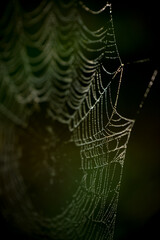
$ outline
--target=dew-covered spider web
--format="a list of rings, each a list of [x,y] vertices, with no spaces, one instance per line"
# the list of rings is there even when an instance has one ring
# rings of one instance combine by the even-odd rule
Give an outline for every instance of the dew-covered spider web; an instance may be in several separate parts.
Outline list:
[[[49,1],[43,0],[38,3],[33,1],[32,7],[23,1],[10,1],[1,8],[0,35],[0,192],[1,210],[10,223],[33,238],[44,239],[95,239],[100,240],[105,239],[109,240],[113,239],[118,199],[126,149],[134,121],[119,114],[117,110],[117,106],[123,71],[123,65],[117,49],[113,25],[111,4],[107,3],[101,10],[94,11],[90,9],[85,1],[81,2],[75,0],[69,1]]]

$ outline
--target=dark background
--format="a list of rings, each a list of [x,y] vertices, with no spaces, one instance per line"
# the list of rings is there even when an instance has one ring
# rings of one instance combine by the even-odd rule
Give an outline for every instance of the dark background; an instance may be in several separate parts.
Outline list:
[[[115,240],[148,239],[159,239],[160,215],[160,153],[159,149],[160,137],[160,109],[159,105],[160,101],[160,75],[159,73],[139,115],[135,114],[144,92],[147,85],[155,69],[159,70],[160,39],[159,30],[159,9],[158,1],[145,2],[143,1],[117,1],[120,3],[113,2],[112,6],[113,12],[113,18],[117,43],[121,58],[124,64],[129,62],[130,64],[124,66],[124,72],[120,98],[120,109],[125,113],[131,117],[135,115],[136,121],[128,147],[124,168],[124,172],[122,180],[117,216],[115,235]],[[133,61],[150,58],[149,62],[133,64]]]
[[[119,240],[146,239],[146,238],[155,239],[159,239],[160,215],[160,160],[159,156],[160,130],[160,110],[159,106],[160,98],[160,72],[156,77],[155,82],[145,102],[144,106],[139,115],[135,114],[142,99],[147,86],[155,69],[159,70],[160,39],[159,34],[159,1],[125,1],[112,1],[113,18],[117,43],[121,59],[124,64],[124,71],[119,103],[119,112],[128,117],[133,117],[137,119],[134,127],[128,147],[124,168],[117,214],[115,233],[115,240]],[[28,238],[8,225],[1,216],[0,221],[1,239],[8,239],[12,237],[24,240]],[[93,8],[98,9],[102,6],[104,1],[84,1],[92,4]],[[142,59],[151,59],[147,62],[141,63],[132,63]],[[2,236],[4,232],[4,238]]]

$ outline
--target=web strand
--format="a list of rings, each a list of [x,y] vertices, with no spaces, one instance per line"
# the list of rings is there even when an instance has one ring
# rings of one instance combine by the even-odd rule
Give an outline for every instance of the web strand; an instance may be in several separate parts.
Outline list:
[[[144,103],[148,95],[155,80],[157,76],[158,72],[158,70],[154,70],[153,74],[147,88],[145,92],[142,100],[139,106],[139,111],[138,109],[137,114],[139,114],[144,105]]]

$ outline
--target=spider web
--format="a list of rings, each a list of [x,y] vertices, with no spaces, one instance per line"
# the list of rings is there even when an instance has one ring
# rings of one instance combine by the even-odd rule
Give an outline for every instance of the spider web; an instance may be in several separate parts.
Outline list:
[[[11,222],[20,229],[33,237],[47,239],[113,239],[118,199],[125,155],[128,142],[134,121],[120,115],[117,110],[117,105],[123,71],[123,66],[116,45],[112,16],[111,4],[107,3],[102,9],[96,12],[85,6],[82,2],[74,1],[47,1],[43,0],[34,9],[30,9],[24,2],[19,1],[8,2],[1,20],[0,57],[1,64],[0,87],[0,131],[1,135],[0,144],[1,165],[0,188],[2,210],[5,217],[11,216]],[[49,210],[40,211],[46,204]],[[32,189],[34,185],[38,189]],[[50,199],[48,195],[54,195]],[[43,202],[38,206],[39,201]]]

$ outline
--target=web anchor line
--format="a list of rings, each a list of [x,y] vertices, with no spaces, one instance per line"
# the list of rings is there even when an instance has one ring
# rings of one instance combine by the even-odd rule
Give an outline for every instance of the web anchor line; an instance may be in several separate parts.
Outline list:
[[[146,99],[147,98],[152,86],[153,86],[153,84],[157,76],[158,72],[158,70],[154,70],[154,71],[151,78],[150,83],[149,81],[148,87],[147,87],[142,100],[139,106],[139,108],[137,112],[137,114],[139,114],[143,107]]]

